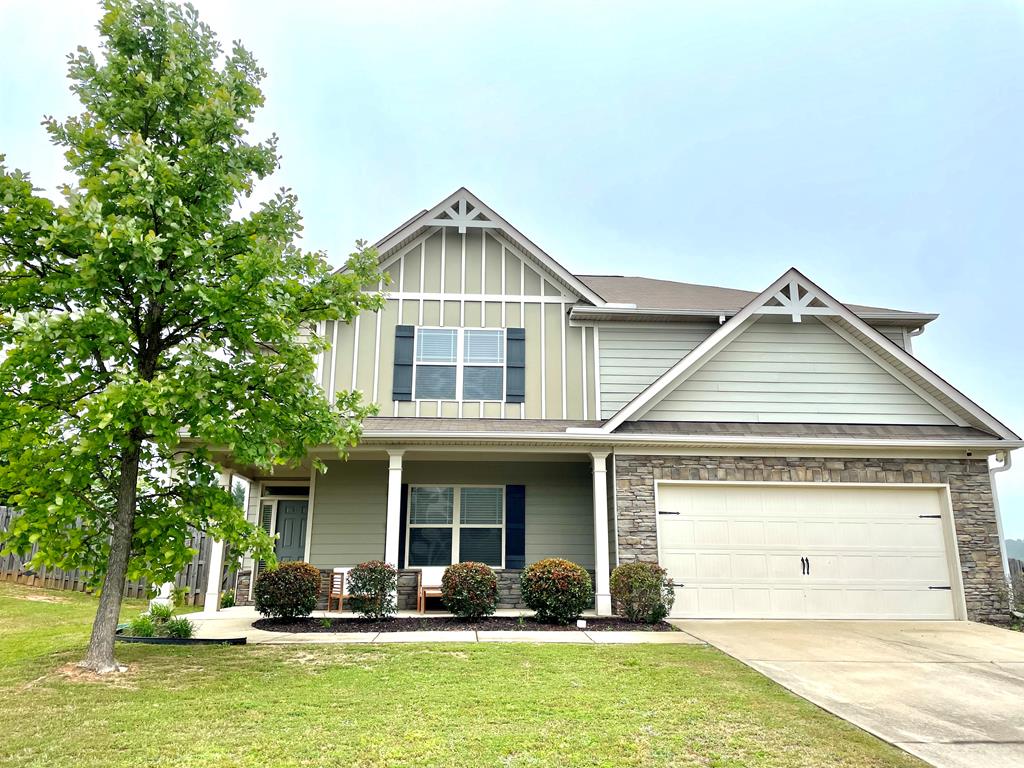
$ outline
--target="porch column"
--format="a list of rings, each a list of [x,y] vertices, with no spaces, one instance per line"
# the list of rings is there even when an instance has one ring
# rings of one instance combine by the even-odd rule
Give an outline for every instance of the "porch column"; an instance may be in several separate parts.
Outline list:
[[[593,493],[596,596],[595,608],[598,616],[610,616],[612,612],[610,589],[609,545],[608,532],[607,485],[606,460],[609,452],[591,452],[593,468]]]
[[[207,568],[208,578],[203,609],[203,613],[220,610],[220,589],[224,560],[224,545],[223,541],[211,539],[209,555],[207,562]]]
[[[224,542],[211,538],[209,554],[206,565],[207,575],[207,583],[204,601],[203,612],[220,611],[220,590],[224,560]],[[230,493],[232,489],[234,476],[234,472],[222,472],[220,476],[220,483],[223,488]]]
[[[385,561],[397,568],[399,561],[399,534],[403,458],[404,450],[388,450],[389,462],[385,542]]]

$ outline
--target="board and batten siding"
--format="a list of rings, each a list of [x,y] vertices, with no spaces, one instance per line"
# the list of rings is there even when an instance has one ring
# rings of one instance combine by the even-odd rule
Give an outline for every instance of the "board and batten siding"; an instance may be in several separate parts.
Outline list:
[[[796,324],[785,318],[761,317],[652,408],[640,420],[677,421],[723,421],[948,425],[954,422],[855,347],[813,317]]]
[[[403,468],[403,483],[439,485],[452,484],[498,485],[519,484],[526,485],[526,563],[550,557],[564,557],[592,569],[594,564],[592,486],[590,464],[580,462],[458,462],[406,461]],[[387,498],[387,463],[381,460],[327,461],[327,472],[318,476],[313,508],[310,562],[319,568],[344,567],[383,557]]]
[[[634,397],[646,388],[719,327],[713,323],[606,323],[599,326],[599,360],[602,419],[611,417]]]
[[[318,368],[322,387],[329,395],[342,390],[359,389],[367,401],[379,403],[381,416],[595,419],[594,330],[569,325],[568,312],[577,299],[500,234],[469,228],[464,235],[446,227],[416,239],[394,258],[384,262],[384,272],[390,276],[386,305],[380,313],[363,313],[352,324],[326,323],[321,331],[331,346]],[[526,328],[526,395],[524,404],[468,401],[392,401],[394,334],[396,325],[484,328]]]

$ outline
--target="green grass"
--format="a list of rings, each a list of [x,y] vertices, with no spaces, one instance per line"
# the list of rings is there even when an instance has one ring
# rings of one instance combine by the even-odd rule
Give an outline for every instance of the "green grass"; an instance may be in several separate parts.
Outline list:
[[[810,705],[723,654],[702,646],[624,646],[498,645],[168,647],[119,645],[119,659],[131,665],[128,673],[99,681],[75,675],[67,665],[81,657],[95,604],[88,596],[0,585],[0,765],[35,766],[485,766],[715,766],[920,766],[916,760]],[[54,604],[27,599],[41,594],[63,600]]]

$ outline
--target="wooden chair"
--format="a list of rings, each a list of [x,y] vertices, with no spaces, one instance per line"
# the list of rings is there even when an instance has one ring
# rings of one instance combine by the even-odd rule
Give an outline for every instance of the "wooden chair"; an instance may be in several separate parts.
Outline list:
[[[430,597],[441,597],[441,583],[446,567],[423,567],[417,573],[417,609],[419,613],[424,613],[426,599]]]
[[[332,602],[336,600],[338,606],[337,610],[342,612],[344,599],[348,598],[347,587],[347,573],[350,569],[346,567],[344,568],[335,568],[331,574],[327,604],[327,611],[331,610]]]

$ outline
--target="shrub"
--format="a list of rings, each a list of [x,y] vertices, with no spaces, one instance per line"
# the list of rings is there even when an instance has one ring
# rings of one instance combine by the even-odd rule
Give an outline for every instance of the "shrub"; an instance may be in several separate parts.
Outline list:
[[[396,611],[395,593],[397,588],[397,569],[385,562],[377,560],[360,563],[349,571],[347,575],[350,603],[355,611],[365,618],[372,619],[390,618]]]
[[[194,633],[195,628],[192,622],[188,619],[184,617],[173,617],[166,621],[163,628],[166,632],[166,636],[173,638],[190,638]]]
[[[613,570],[610,583],[612,600],[618,614],[632,622],[645,623],[657,623],[669,614],[675,598],[674,591],[666,570],[655,563],[637,562],[620,565]]]
[[[164,622],[171,618],[174,609],[172,605],[168,604],[154,603],[149,606],[149,615],[155,623],[159,623]]]
[[[288,619],[309,616],[315,608],[320,585],[320,571],[309,563],[296,561],[284,563],[259,575],[254,586],[255,607],[259,613],[266,617]]]
[[[494,613],[497,604],[498,594],[497,578],[493,570],[485,564],[473,562],[467,562],[451,565],[446,569],[442,578],[442,591],[441,600],[446,609],[456,616],[464,618],[479,618]]]
[[[235,606],[235,592],[232,590],[227,590],[221,595],[220,602],[220,608],[230,608]]]
[[[592,604],[593,597],[592,582],[589,574],[582,566],[563,559],[551,558],[539,561],[527,567],[521,575],[521,591],[525,604],[535,611],[537,620],[546,623],[567,624],[577,618],[581,612]]]
[[[152,617],[146,614],[142,614],[129,622],[127,634],[131,636],[140,637],[152,637],[156,636],[156,624]]]

